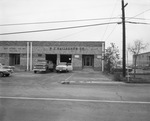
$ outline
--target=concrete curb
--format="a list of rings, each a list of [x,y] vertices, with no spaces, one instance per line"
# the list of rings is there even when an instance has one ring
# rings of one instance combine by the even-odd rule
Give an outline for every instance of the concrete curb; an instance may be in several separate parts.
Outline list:
[[[126,84],[123,82],[109,82],[95,81],[61,81],[61,84],[102,84],[115,85]]]

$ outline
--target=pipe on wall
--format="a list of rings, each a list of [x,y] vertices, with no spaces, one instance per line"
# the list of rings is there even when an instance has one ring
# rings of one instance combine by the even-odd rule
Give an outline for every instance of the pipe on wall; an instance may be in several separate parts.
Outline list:
[[[104,57],[105,49],[105,45],[106,44],[102,43],[102,72],[104,72]]]
[[[30,42],[30,71],[32,71],[32,42]]]
[[[26,68],[28,72],[29,70],[29,42],[27,42],[27,68]]]

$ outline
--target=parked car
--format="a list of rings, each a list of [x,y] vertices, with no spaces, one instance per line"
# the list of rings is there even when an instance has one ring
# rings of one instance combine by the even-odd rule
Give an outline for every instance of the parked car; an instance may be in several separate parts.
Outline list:
[[[14,66],[8,66],[0,63],[0,77],[7,76],[8,76],[14,72]]]
[[[60,63],[56,66],[56,72],[68,72],[73,70],[73,68],[71,64],[71,63],[62,62]]]
[[[10,66],[0,63],[0,67],[7,68],[5,69],[10,69],[14,70],[15,68],[15,66]]]
[[[53,71],[54,69],[54,65],[51,61],[45,60],[38,60],[34,66],[33,71],[35,72],[33,73],[42,72]]]
[[[11,69],[0,67],[0,77],[7,76],[8,76],[13,73],[13,70]]]

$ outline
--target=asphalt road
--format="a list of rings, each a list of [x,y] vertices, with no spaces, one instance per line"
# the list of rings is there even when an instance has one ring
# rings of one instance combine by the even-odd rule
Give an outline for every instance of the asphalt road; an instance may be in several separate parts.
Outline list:
[[[97,73],[63,73],[59,74],[53,73],[42,74],[24,73],[15,73],[10,77],[0,78],[0,121],[149,121],[150,117],[150,85],[142,84],[132,84],[114,83],[108,78],[104,75]],[[103,82],[96,84],[85,83],[69,84],[61,84],[61,81],[85,81],[89,80]],[[104,82],[111,82],[109,83],[102,83]]]

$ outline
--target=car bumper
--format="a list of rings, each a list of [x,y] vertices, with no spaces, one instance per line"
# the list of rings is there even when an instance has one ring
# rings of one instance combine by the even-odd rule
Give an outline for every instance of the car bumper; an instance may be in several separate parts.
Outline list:
[[[66,71],[68,70],[66,69],[58,69],[60,68],[56,69],[56,71],[61,71],[59,72]]]
[[[33,69],[33,71],[42,72],[42,71],[46,71],[46,69]]]

